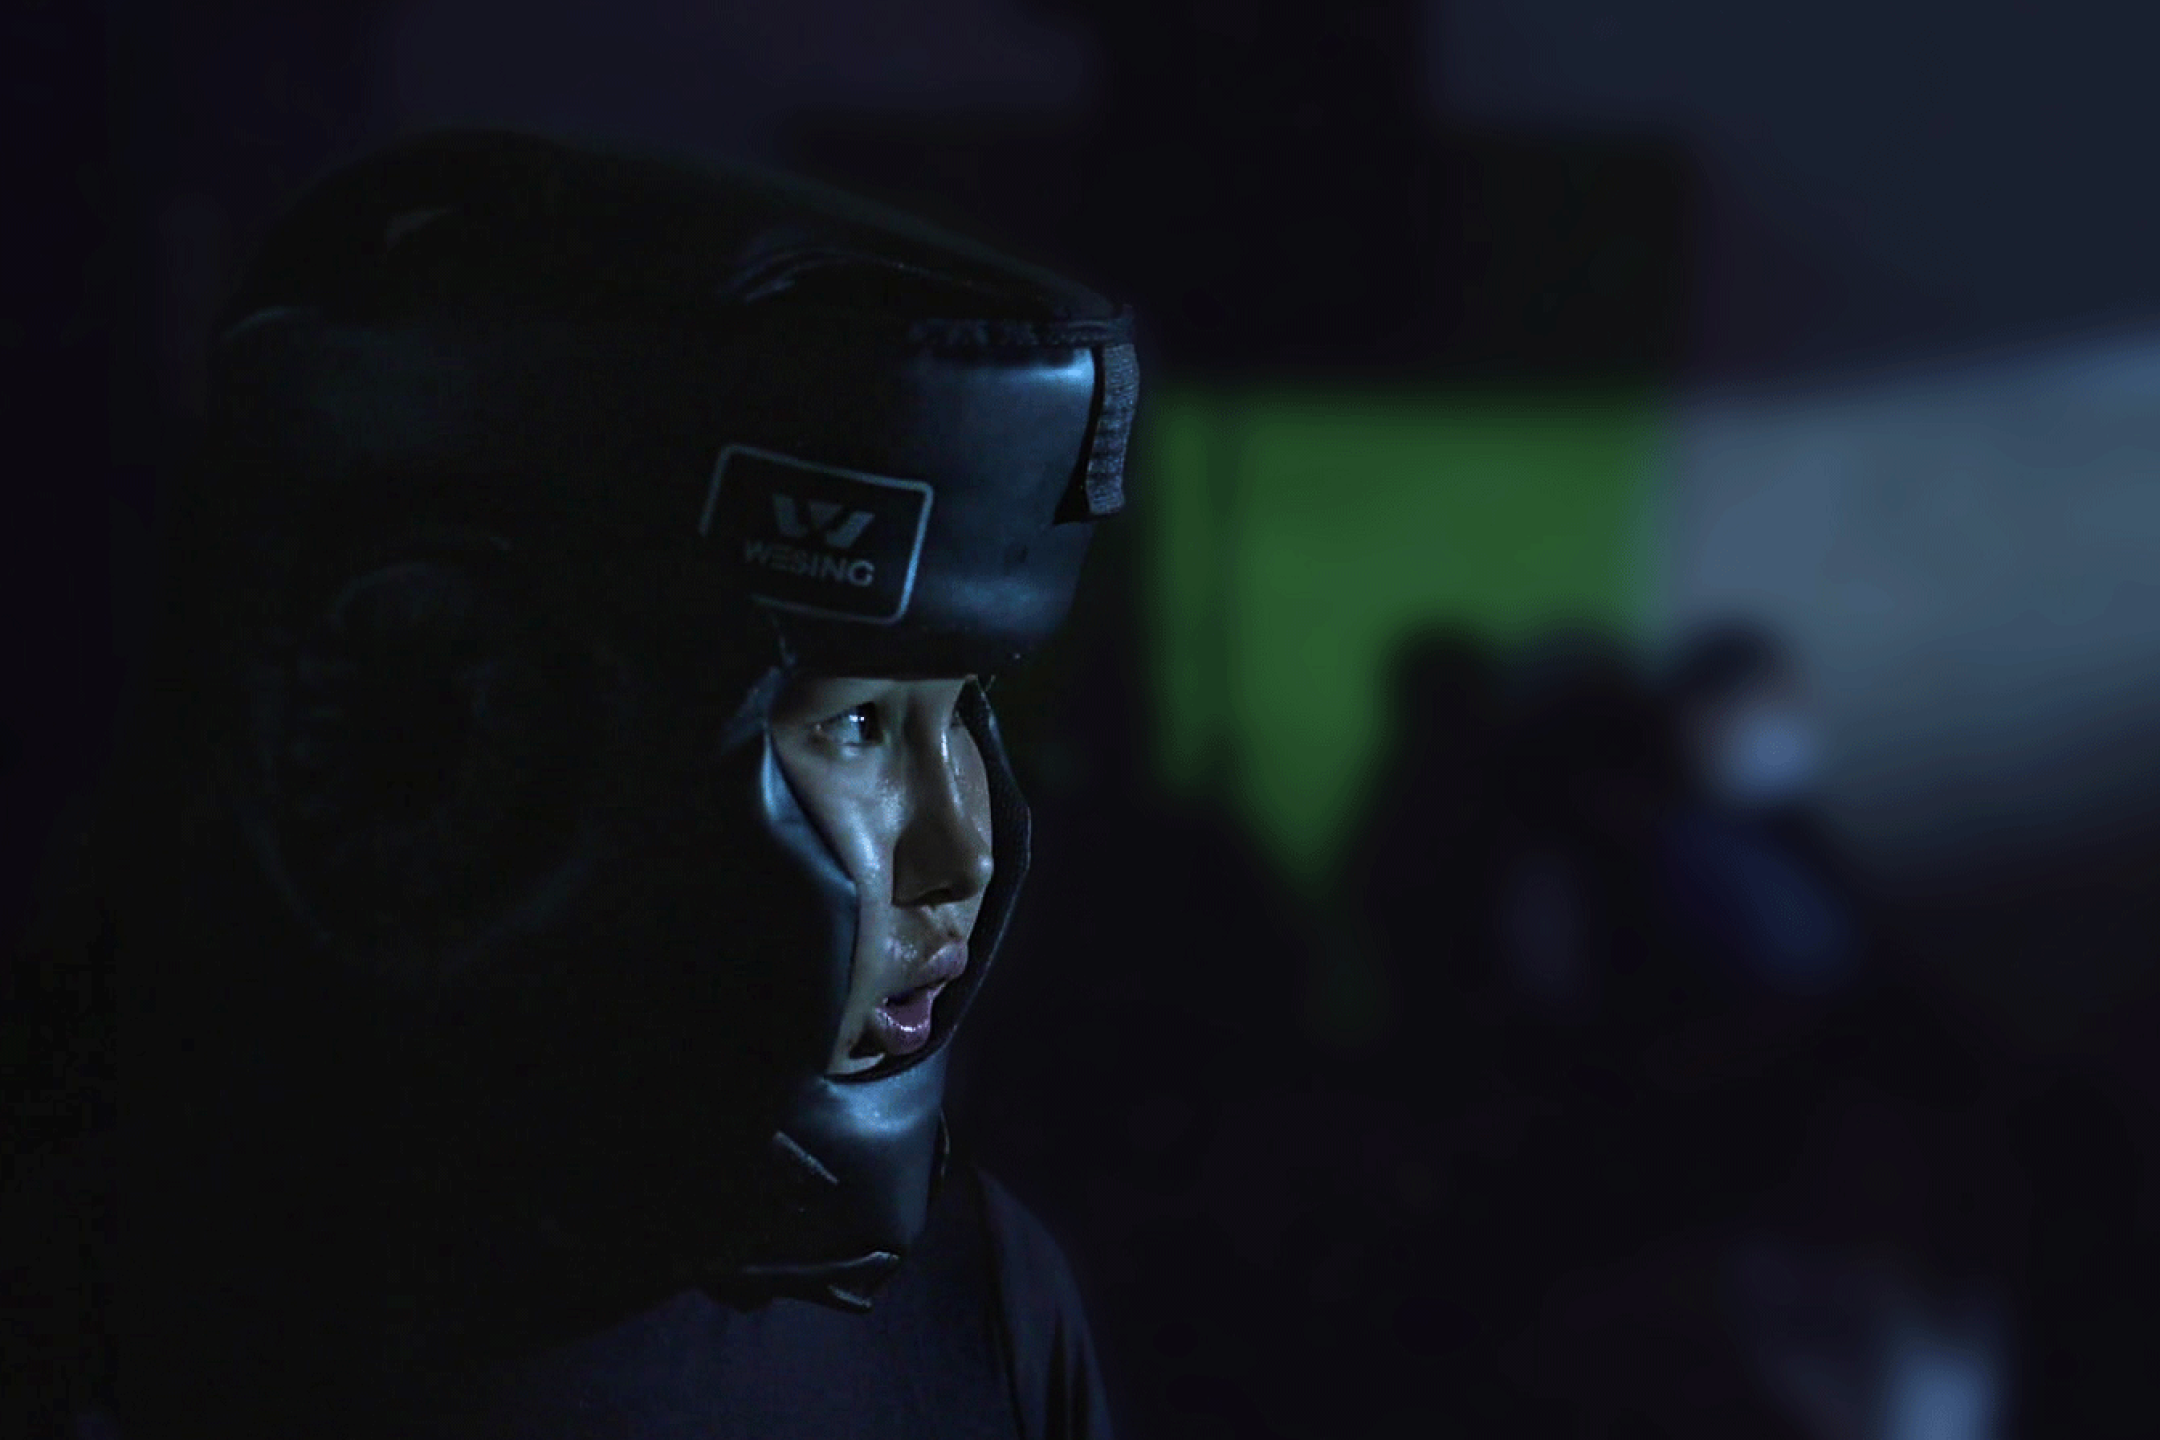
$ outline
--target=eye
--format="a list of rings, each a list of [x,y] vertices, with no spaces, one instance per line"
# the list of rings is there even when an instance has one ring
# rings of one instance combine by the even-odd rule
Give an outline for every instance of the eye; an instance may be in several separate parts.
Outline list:
[[[880,710],[875,704],[865,703],[850,708],[819,723],[818,729],[827,739],[844,748],[865,747],[879,743],[885,734]]]

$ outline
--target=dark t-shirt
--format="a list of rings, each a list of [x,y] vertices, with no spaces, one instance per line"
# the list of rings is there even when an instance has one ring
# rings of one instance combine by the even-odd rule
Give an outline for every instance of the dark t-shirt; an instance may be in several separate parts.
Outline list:
[[[310,1435],[435,1440],[830,1440],[834,1437],[934,1437],[938,1440],[1109,1440],[1103,1388],[1077,1288],[1062,1252],[1040,1223],[990,1176],[957,1165],[941,1193],[922,1240],[865,1316],[785,1299],[746,1313],[692,1290],[601,1332],[499,1368],[451,1396],[348,1431],[349,1417],[331,1413],[302,1422]],[[72,1410],[72,1440],[153,1440],[163,1429],[93,1404]]]

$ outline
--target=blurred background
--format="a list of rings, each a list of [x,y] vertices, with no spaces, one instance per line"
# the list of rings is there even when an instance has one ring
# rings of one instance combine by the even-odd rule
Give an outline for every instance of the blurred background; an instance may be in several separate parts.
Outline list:
[[[2160,10],[2088,0],[1723,5],[1694,0],[1429,0],[1329,6],[1262,0],[707,0],[31,1],[9,15],[10,698],[5,717],[11,1008],[57,1037],[95,988],[71,971],[59,885],[147,607],[144,547],[161,464],[196,403],[209,316],[275,203],[323,168],[388,137],[447,122],[538,127],[797,169],[880,195],[1074,271],[1139,309],[1148,368],[1126,520],[1106,530],[1071,633],[999,693],[1039,817],[1037,876],[965,1061],[960,1134],[1066,1241],[1091,1301],[1122,1429],[1133,1436],[1678,1435],[2021,1437],[2160,1433],[2154,1381],[2160,889],[2160,187],[2153,186]],[[62,1127],[81,1060],[56,1042],[10,1056]]]

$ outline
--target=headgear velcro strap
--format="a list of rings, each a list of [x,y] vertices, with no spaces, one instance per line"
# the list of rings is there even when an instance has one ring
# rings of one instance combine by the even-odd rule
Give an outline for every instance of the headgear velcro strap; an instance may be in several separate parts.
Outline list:
[[[1085,466],[1083,493],[1086,519],[1099,519],[1120,512],[1124,507],[1123,479],[1126,454],[1137,405],[1139,372],[1135,348],[1130,342],[1103,346],[1097,353],[1097,385],[1096,410]]]

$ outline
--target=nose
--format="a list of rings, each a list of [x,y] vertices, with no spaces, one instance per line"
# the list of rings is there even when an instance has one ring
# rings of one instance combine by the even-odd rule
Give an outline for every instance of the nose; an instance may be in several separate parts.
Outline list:
[[[987,782],[971,734],[955,726],[941,745],[927,748],[911,772],[909,817],[898,839],[894,858],[895,904],[911,906],[965,903],[982,895],[994,872]]]

